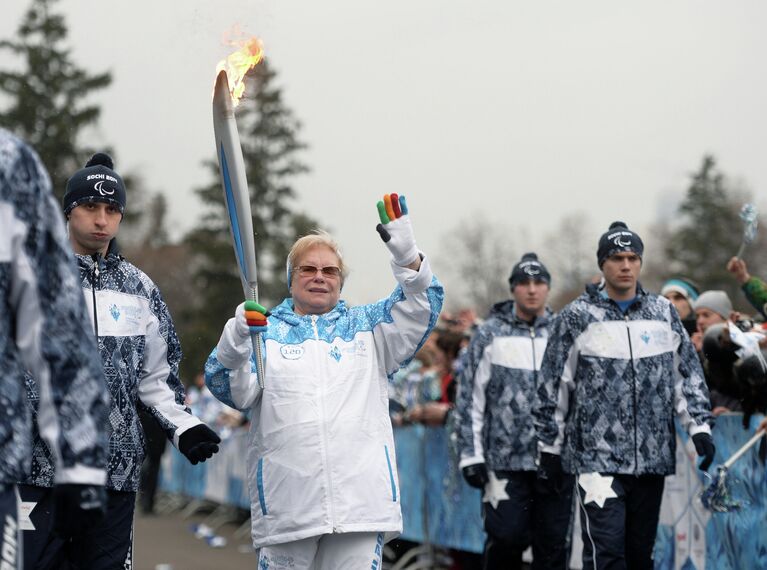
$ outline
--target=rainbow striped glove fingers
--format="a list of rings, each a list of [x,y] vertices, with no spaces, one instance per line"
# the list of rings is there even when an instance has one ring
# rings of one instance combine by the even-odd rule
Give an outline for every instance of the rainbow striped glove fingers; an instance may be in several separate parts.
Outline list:
[[[270,313],[262,306],[254,301],[245,301],[244,308],[244,316],[250,332],[252,334],[265,332],[268,326],[267,317]]]
[[[262,333],[266,331],[268,325],[267,318],[270,314],[264,307],[252,301],[246,301],[238,306],[234,317],[236,335],[243,341],[254,333]]]
[[[376,225],[376,229],[391,253],[395,264],[404,267],[416,261],[419,255],[414,236],[405,197],[395,193],[385,195],[383,200],[377,203],[377,207],[381,224]]]

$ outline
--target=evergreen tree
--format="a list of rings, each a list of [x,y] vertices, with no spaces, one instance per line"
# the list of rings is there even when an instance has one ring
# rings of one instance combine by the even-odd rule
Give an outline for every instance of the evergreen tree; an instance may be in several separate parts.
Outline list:
[[[743,224],[739,216],[742,205],[748,201],[748,194],[735,186],[718,168],[714,156],[705,156],[699,170],[691,176],[691,182],[686,195],[678,210],[678,221],[671,230],[665,248],[668,261],[668,276],[682,275],[692,279],[701,286],[701,290],[722,289],[728,292],[734,304],[745,306],[737,284],[725,268],[728,261],[739,249],[743,233]],[[749,268],[758,275],[763,264],[755,257],[752,263],[749,259]],[[752,245],[748,251],[757,251],[764,242],[763,236],[758,242]]]
[[[285,261],[290,247],[297,237],[308,233],[320,225],[307,215],[293,211],[291,202],[296,196],[291,182],[296,176],[307,172],[308,168],[299,160],[298,155],[307,146],[298,139],[300,125],[283,101],[281,90],[274,85],[275,73],[266,61],[261,61],[246,77],[245,95],[236,112],[251,198],[251,207],[256,242],[260,301],[270,307],[287,295]],[[200,223],[184,238],[193,253],[195,287],[201,294],[183,315],[182,339],[189,366],[201,367],[207,354],[217,341],[223,326],[243,297],[243,293],[233,251],[217,163],[209,160],[208,165],[212,175],[210,183],[196,191],[207,208]],[[196,371],[189,367],[184,373],[191,375]]]
[[[16,39],[0,41],[0,49],[9,50],[26,63],[20,71],[0,70],[0,91],[10,97],[11,104],[0,112],[0,125],[26,139],[37,151],[50,173],[56,195],[60,198],[63,194],[67,178],[84,164],[93,151],[80,145],[79,135],[83,128],[96,122],[100,114],[100,107],[83,103],[92,92],[107,87],[111,82],[111,75],[107,73],[91,75],[73,62],[66,44],[67,30],[63,16],[52,13],[51,6],[57,0],[33,0],[18,29]]]

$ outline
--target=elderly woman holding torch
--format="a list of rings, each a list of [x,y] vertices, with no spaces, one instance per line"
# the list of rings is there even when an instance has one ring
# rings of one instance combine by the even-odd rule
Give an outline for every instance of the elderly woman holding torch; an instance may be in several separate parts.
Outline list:
[[[378,206],[381,223],[376,228],[392,255],[392,269],[398,285],[389,297],[369,305],[350,307],[339,297],[347,273],[337,243],[323,231],[297,239],[287,258],[288,278],[291,295],[268,314],[255,304],[241,304],[225,326],[220,341],[206,363],[206,383],[222,402],[239,409],[252,409],[248,465],[253,537],[261,568],[350,570],[380,568],[383,543],[402,531],[399,490],[387,398],[387,378],[411,359],[429,334],[440,312],[444,293],[423,254],[417,249],[404,196],[390,194]],[[263,341],[265,388],[259,386],[250,335],[259,331]]]

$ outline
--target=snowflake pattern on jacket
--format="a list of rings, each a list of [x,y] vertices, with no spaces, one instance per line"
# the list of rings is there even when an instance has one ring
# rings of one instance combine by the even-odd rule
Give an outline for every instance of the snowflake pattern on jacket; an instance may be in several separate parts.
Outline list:
[[[53,421],[44,425],[45,435],[57,434],[56,443],[60,453],[60,482],[101,483],[106,460],[106,420],[108,409],[108,396],[94,341],[83,340],[90,327],[78,283],[74,261],[65,232],[62,214],[51,192],[49,179],[37,156],[24,143],[0,128],[0,300],[0,366],[3,372],[0,390],[0,483],[15,483],[28,473],[31,453],[32,429],[29,410],[25,404],[24,375],[25,368],[48,379],[50,396],[42,405],[54,407]]]
[[[99,323],[98,341],[104,373],[111,397],[109,416],[109,451],[107,469],[107,488],[122,491],[137,491],[146,444],[138,413],[138,406],[152,414],[172,441],[181,423],[187,428],[199,423],[184,403],[184,389],[178,377],[178,367],[182,356],[180,344],[168,309],[159,290],[149,277],[114,251],[111,246],[107,256],[96,262],[91,256],[77,255],[82,290],[92,315],[91,320]],[[25,483],[45,487],[51,487],[54,471],[47,445],[38,436],[35,440],[31,474]],[[28,377],[26,396],[36,410],[38,395],[37,385]],[[99,296],[94,308],[94,290]],[[94,335],[92,327],[88,334]]]
[[[625,314],[593,284],[580,297],[565,307],[553,323],[542,366],[535,417],[536,428],[542,450],[561,454],[565,470],[571,473],[672,474],[675,468],[675,433],[673,421],[675,415],[690,434],[709,431],[713,423],[707,390],[699,360],[676,312],[665,298],[646,293],[639,285],[637,298]]]
[[[554,315],[549,309],[531,325],[516,316],[512,299],[494,305],[487,319],[474,334],[466,354],[466,365],[459,379],[457,410],[459,421],[458,441],[462,466],[484,462],[490,470],[522,471],[535,471],[537,453],[532,411],[536,396],[537,379],[548,336],[548,327]]]

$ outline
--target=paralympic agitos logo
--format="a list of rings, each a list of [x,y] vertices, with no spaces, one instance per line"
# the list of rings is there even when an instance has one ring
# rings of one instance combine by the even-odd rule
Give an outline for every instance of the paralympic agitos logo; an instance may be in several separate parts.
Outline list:
[[[109,196],[114,195],[116,189],[112,188],[104,188],[103,185],[107,180],[116,184],[118,183],[117,179],[111,176],[103,174],[95,174],[87,176],[86,180],[89,181],[93,179],[99,179],[94,185],[94,190],[102,196]]]
[[[115,191],[114,189],[107,189],[103,188],[104,181],[99,181],[94,185],[94,189],[102,196],[113,195]]]
[[[616,246],[621,247],[628,247],[632,245],[632,241],[633,233],[626,231],[622,231],[618,232],[615,232],[607,236],[607,239],[612,241]]]
[[[520,264],[520,268],[526,275],[531,276],[536,276],[541,274],[541,266],[539,262],[535,261],[527,261]]]

